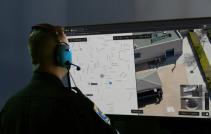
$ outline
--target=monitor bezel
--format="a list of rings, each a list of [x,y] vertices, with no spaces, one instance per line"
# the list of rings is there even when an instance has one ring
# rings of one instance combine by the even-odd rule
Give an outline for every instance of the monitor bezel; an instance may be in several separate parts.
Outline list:
[[[140,32],[155,31],[176,30],[188,29],[207,28],[211,28],[211,17],[203,17],[201,18],[191,18],[177,19],[165,20],[145,21],[130,22],[116,23],[99,24],[89,25],[82,25],[68,26],[64,26],[65,33],[68,35],[74,36],[79,35],[85,35],[104,34],[120,33],[133,32]],[[124,28],[127,27],[131,27],[127,29]]]

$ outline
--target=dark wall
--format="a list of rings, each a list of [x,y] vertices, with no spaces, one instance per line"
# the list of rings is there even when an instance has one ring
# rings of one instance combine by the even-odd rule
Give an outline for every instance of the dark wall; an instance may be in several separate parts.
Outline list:
[[[167,19],[184,18],[204,17],[211,17],[211,1],[209,0],[135,0],[134,4],[135,6],[135,19],[138,20],[157,20],[161,19],[163,20]]]
[[[1,18],[0,23],[0,28],[1,32],[0,39],[0,59],[1,63],[0,70],[0,110],[7,99],[12,95],[23,87],[30,79],[32,75],[31,68],[31,63],[29,55],[27,49],[28,34],[30,31],[30,27],[34,24],[43,22],[47,22],[55,24],[59,24],[63,25],[68,24],[67,21],[68,16],[67,11],[67,0],[60,0],[52,2],[51,0],[45,0],[47,1],[39,0],[4,0],[0,2],[0,14]]]
[[[70,0],[68,7],[69,14],[68,19],[73,25],[88,24],[104,23],[121,22],[141,21],[150,20],[161,20],[181,18],[207,17],[211,17],[211,0]]]
[[[68,19],[73,25],[92,24],[100,24],[116,22],[121,22],[130,21],[134,19],[135,17],[135,9],[134,0],[70,0],[68,6],[69,4],[68,10],[69,8],[70,12],[68,12]]]

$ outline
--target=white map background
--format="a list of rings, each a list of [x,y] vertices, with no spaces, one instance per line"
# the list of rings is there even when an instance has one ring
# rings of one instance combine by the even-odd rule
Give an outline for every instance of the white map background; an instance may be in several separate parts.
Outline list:
[[[87,42],[70,42],[69,45],[71,46],[73,57],[73,63],[78,65],[81,67],[81,71],[77,71],[72,66],[71,73],[77,85],[81,90],[85,94],[93,94],[93,96],[89,96],[90,99],[95,102],[100,109],[106,114],[112,114],[131,115],[131,109],[137,109],[137,96],[136,89],[135,68],[134,59],[133,44],[133,40],[113,40],[113,36],[117,36],[117,34],[108,34],[104,35],[97,35],[75,36],[67,37],[70,38],[87,38]],[[132,34],[118,34],[118,36],[129,35],[133,35]],[[93,82],[96,85],[92,85]]]

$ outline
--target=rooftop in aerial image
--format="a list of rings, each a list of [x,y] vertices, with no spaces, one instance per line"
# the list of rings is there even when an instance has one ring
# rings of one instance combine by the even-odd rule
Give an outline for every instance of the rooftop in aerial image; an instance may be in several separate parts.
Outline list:
[[[139,39],[134,39],[134,45],[135,49],[143,48],[146,47],[153,46],[166,43],[169,42],[177,40],[181,40],[182,38],[179,32],[177,31],[161,31],[157,32],[146,32],[138,33],[134,33],[134,35],[143,34],[152,34],[151,38]]]

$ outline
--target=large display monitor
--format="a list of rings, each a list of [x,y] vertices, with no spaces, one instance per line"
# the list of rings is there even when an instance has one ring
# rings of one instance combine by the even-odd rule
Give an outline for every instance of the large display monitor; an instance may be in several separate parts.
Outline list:
[[[141,22],[82,26],[69,26],[65,27],[65,31],[68,37],[69,45],[71,46],[73,58],[73,63],[79,65],[82,70],[78,72],[71,68],[71,73],[79,89],[101,109],[105,114],[112,115],[156,116],[163,117],[175,117],[198,118],[210,118],[211,114],[210,109],[211,108],[209,92],[211,88],[211,41],[211,31],[209,30],[210,18],[201,18],[199,19],[177,20],[171,20],[151,22]]]

